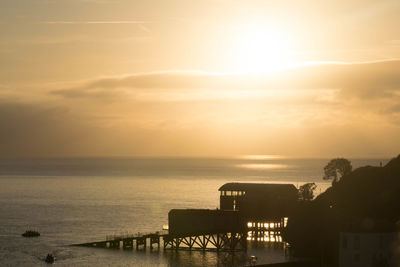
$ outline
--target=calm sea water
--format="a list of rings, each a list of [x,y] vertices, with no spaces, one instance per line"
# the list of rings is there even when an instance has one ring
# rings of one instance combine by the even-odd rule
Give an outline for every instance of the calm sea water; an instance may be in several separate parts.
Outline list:
[[[145,159],[101,158],[70,159],[0,160],[0,266],[44,266],[43,258],[49,253],[55,254],[58,266],[226,266],[232,261],[231,256],[223,253],[218,255],[213,252],[174,252],[153,250],[139,251],[129,251],[75,247],[68,246],[75,243],[103,240],[106,235],[123,233],[152,232],[159,230],[167,223],[168,211],[174,208],[204,208],[213,209],[219,206],[218,188],[225,183],[230,181],[292,183],[298,186],[305,182],[318,182],[318,193],[326,189],[329,184],[321,180],[323,166],[329,161],[325,159],[272,159],[265,157],[245,157],[233,159],[209,159],[149,158]],[[285,261],[282,249],[263,248],[252,246],[246,254],[258,256],[258,264]],[[386,163],[387,159],[352,159],[353,166],[377,165],[381,162]],[[20,236],[27,229],[37,229],[42,235],[38,238],[27,239]],[[234,259],[235,265],[243,265],[243,260],[248,256],[237,254]]]

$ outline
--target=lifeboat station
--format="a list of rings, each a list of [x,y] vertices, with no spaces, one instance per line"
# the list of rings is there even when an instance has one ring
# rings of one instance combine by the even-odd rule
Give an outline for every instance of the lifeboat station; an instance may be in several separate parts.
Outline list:
[[[246,251],[248,241],[263,242],[282,242],[281,231],[286,227],[288,219],[298,199],[298,192],[295,186],[291,184],[240,183],[226,183],[219,188],[220,196],[220,208],[215,210],[205,209],[171,209],[168,215],[168,230],[152,233],[132,235],[108,236],[105,241],[93,242],[75,245],[81,246],[109,248],[140,249],[146,249],[147,243],[151,250],[155,244],[159,249],[162,242],[163,249],[182,250],[233,251]]]

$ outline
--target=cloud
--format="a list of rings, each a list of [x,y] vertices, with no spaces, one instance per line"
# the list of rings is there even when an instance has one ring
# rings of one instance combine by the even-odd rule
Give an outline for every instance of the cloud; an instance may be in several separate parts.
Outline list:
[[[226,76],[215,73],[195,71],[166,71],[162,72],[155,72],[134,74],[121,77],[116,77],[102,78],[92,81],[85,86],[87,89],[94,88],[112,88],[119,87],[142,88],[157,88],[180,89],[186,88],[195,89],[204,88],[210,86],[220,85],[224,86],[230,82],[226,80]]]
[[[381,110],[382,113],[386,115],[393,114],[391,115],[399,116],[400,114],[400,104],[397,103],[400,103],[400,96],[397,97],[393,99],[393,101],[396,104],[384,106]]]
[[[66,98],[73,98],[77,99],[81,98],[94,99],[92,100],[99,99],[111,100],[114,98],[120,95],[121,93],[115,90],[110,90],[94,89],[90,90],[74,89],[59,89],[61,90],[56,90],[51,93],[54,95],[58,95],[62,96]]]
[[[81,82],[74,86],[69,88],[59,89],[53,90],[50,94],[62,96],[66,98],[78,98],[111,100],[119,97],[123,97],[136,93],[136,95],[144,93],[148,95],[158,94],[159,95],[170,95],[176,93],[181,95],[184,90],[189,94],[196,93],[196,89],[225,88],[235,86],[233,79],[230,79],[230,76],[220,75],[215,73],[194,71],[168,71],[164,72],[158,72],[142,73],[123,76],[100,78]]]
[[[136,155],[148,151],[152,144],[163,138],[153,131],[142,129],[135,124],[125,122],[120,123],[121,114],[114,115],[113,113],[98,107],[94,113],[58,102],[45,101],[30,103],[4,97],[0,99],[0,157],[42,157],[63,156],[124,155]]]
[[[156,23],[156,21],[138,20],[112,20],[104,21],[100,20],[94,21],[77,21],[73,20],[71,21],[47,21],[41,22],[42,24],[55,25],[94,25],[92,26],[99,25],[136,25],[140,31],[147,33],[151,33],[151,31],[147,25]]]
[[[275,73],[253,74],[229,74],[193,71],[172,71],[141,73],[123,76],[100,78],[82,82],[74,87],[55,90],[51,93],[68,98],[88,97],[93,96],[115,96],[115,92],[122,88],[136,92],[147,90],[162,89],[171,92],[177,92],[177,90],[190,90],[194,92],[206,92],[206,90],[213,90],[217,93],[223,90],[265,90],[290,90],[294,91],[311,90],[325,90],[330,93],[333,89],[340,91],[340,96],[347,98],[372,99],[390,98],[400,91],[400,60],[383,61],[351,64],[321,64],[304,66]]]
[[[0,157],[41,157],[64,156],[103,156],[174,155],[179,154],[183,155],[197,151],[207,151],[211,153],[213,146],[207,148],[206,144],[219,142],[204,137],[201,126],[197,126],[187,129],[182,129],[165,107],[145,107],[145,111],[139,110],[139,116],[132,115],[132,110],[127,114],[120,110],[112,110],[104,109],[101,105],[92,110],[83,110],[73,106],[67,106],[60,102],[51,103],[47,101],[32,103],[22,102],[4,98],[0,99]],[[153,119],[145,116],[154,112],[161,123],[157,123],[156,127],[142,127],[142,125],[151,124]]]
[[[62,97],[61,100],[76,107],[89,107],[95,110],[107,107],[117,113],[124,113],[143,121],[162,123],[159,118],[171,118],[178,117],[179,125],[191,125],[198,119],[202,124],[212,121],[224,124],[229,123],[251,127],[252,123],[257,120],[270,127],[289,125],[300,127],[307,125],[346,125],[353,121],[359,120],[366,124],[398,126],[399,121],[396,115],[400,98],[400,61],[390,61],[370,62],[354,64],[321,64],[304,66],[276,73],[256,74],[233,74],[191,71],[172,71],[141,73],[130,75],[100,78],[81,82],[51,91],[50,96]],[[142,118],[137,117],[139,110],[143,111]],[[175,109],[181,106],[181,110]]]
[[[3,98],[0,102],[0,156],[6,156],[10,157],[23,155],[28,156],[38,156],[47,154],[56,154],[57,151],[68,150],[68,144],[75,142],[71,140],[81,138],[84,131],[86,127],[76,128],[77,124],[67,108],[59,106],[43,106],[35,104],[30,104]]]
[[[48,24],[54,24],[73,25],[87,25],[94,24],[92,25],[101,24],[137,24],[141,25],[143,24],[147,24],[156,23],[153,21],[133,20],[122,20],[120,21],[117,20],[113,21],[46,21],[41,23]]]
[[[24,90],[1,88],[0,105],[0,156],[105,155],[213,155],[219,154],[262,153],[266,151],[273,153],[295,154],[302,150],[310,156],[330,155],[334,153],[371,153],[392,154],[399,146],[397,139],[400,129],[399,103],[400,99],[399,74],[399,60],[356,64],[324,64],[305,66],[279,73],[244,75],[189,71],[173,71],[142,73],[122,76],[106,77],[66,84],[49,84],[50,89]]]

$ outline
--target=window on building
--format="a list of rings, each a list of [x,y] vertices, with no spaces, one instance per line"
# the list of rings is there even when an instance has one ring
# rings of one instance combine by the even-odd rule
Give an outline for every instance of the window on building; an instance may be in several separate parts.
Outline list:
[[[232,191],[226,191],[226,196],[231,196],[232,195]]]

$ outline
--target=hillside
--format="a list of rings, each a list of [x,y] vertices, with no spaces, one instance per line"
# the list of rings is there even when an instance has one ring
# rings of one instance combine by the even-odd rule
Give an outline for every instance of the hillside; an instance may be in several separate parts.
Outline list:
[[[337,252],[338,237],[340,232],[352,232],[395,231],[400,217],[400,155],[382,167],[367,166],[356,169],[342,179],[312,201],[299,203],[289,221],[288,226],[284,234],[297,256],[322,257],[334,263]]]
[[[400,197],[400,156],[396,157],[383,167],[375,167],[367,166],[356,169],[348,175],[343,177],[335,186],[331,187],[313,201],[321,209],[329,207],[334,210],[339,215],[349,218],[369,218],[379,220],[388,220],[394,222],[400,219],[399,209]]]

